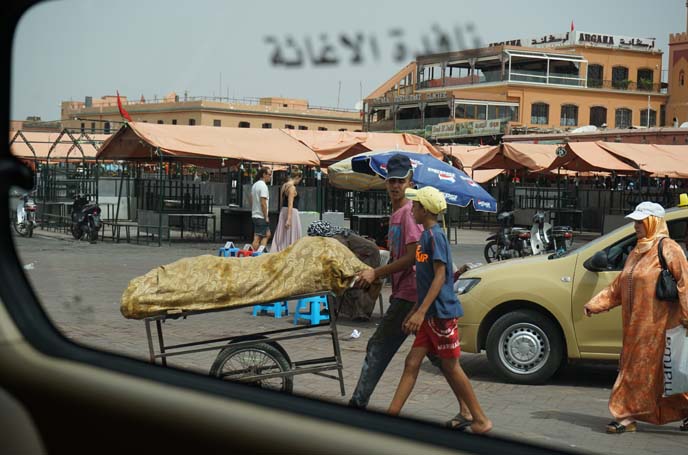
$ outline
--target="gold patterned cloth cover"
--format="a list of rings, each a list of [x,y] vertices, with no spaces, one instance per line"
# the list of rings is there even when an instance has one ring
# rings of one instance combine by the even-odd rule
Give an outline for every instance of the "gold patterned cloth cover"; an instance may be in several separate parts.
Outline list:
[[[121,313],[127,318],[140,319],[157,315],[179,313],[185,311],[209,311],[288,299],[295,296],[324,291],[332,291],[339,296],[349,287],[356,273],[371,268],[362,262],[345,246],[335,239],[320,237],[305,237],[279,253],[270,253],[255,257],[239,258],[229,258],[206,255],[182,259],[170,264],[158,267],[143,275],[131,280],[121,299]],[[368,291],[375,295],[379,292],[381,284],[378,280]]]

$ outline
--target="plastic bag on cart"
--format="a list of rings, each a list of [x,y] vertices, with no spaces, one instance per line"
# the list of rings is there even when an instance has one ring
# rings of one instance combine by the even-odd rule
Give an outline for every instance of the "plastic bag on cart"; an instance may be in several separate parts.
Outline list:
[[[293,296],[328,291],[341,295],[349,286],[356,274],[370,267],[360,261],[352,251],[335,239],[320,237],[304,237],[281,252],[243,258],[221,257],[207,255],[183,259],[167,265],[157,267],[144,275],[131,280],[121,299],[121,313],[128,318],[139,319],[162,314],[171,314],[186,311],[209,311],[288,299]],[[381,286],[378,282],[367,291],[376,297]]]

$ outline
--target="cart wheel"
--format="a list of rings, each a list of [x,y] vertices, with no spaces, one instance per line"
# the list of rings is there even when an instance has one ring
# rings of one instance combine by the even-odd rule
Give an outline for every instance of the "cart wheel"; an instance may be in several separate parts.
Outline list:
[[[230,345],[222,350],[218,355],[210,370],[210,376],[226,380],[243,382],[245,377],[288,371],[291,369],[290,364],[280,350],[267,343],[258,343],[254,345],[234,347]],[[289,393],[293,392],[293,376],[268,378],[264,380],[257,379],[246,381],[259,387]]]

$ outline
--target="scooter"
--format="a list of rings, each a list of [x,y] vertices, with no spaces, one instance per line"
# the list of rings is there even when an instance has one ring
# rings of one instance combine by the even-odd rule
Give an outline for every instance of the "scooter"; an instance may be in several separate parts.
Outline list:
[[[29,194],[20,197],[22,201],[18,205],[16,211],[16,216],[13,221],[13,225],[16,232],[20,235],[26,237],[32,237],[36,222],[36,218],[37,206],[34,201],[32,196]]]
[[[74,196],[74,201],[71,208],[71,220],[72,218],[71,233],[75,239],[80,240],[85,237],[92,243],[96,242],[99,230],[102,224],[100,216],[101,210],[97,204],[91,203],[88,195],[78,194]]]

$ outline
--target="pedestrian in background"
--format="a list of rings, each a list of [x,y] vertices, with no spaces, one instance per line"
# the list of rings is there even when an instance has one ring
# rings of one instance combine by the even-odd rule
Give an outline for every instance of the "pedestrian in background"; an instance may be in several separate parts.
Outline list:
[[[272,174],[271,170],[266,167],[261,167],[256,174],[256,180],[252,187],[250,198],[250,203],[252,210],[252,219],[254,230],[254,236],[252,244],[252,249],[257,250],[261,246],[265,247],[270,239],[271,234],[269,226],[269,192],[267,184],[271,180]]]
[[[670,238],[664,217],[666,212],[661,205],[651,202],[642,202],[627,217],[635,222],[637,244],[628,257],[623,270],[612,283],[584,306],[584,315],[589,316],[621,306],[623,335],[618,377],[613,387],[609,402],[609,409],[615,420],[607,425],[606,433],[636,432],[638,420],[659,425],[682,420],[680,431],[688,431],[688,393],[663,397],[664,390],[663,357],[665,349],[666,331],[681,324],[688,329],[688,262],[680,246]],[[656,295],[656,285],[661,268],[659,256],[659,241],[667,267],[676,281],[679,298],[677,302],[659,300]]]
[[[299,196],[297,187],[302,180],[303,174],[302,170],[294,166],[291,170],[289,178],[281,187],[280,192],[280,214],[272,246],[272,250],[276,252],[282,251],[301,238],[301,224],[299,214]]]
[[[464,401],[472,417],[467,423],[473,433],[485,433],[491,430],[492,424],[483,411],[468,379],[458,361],[461,352],[460,348],[457,319],[463,315],[462,307],[453,289],[453,280],[451,251],[445,234],[437,221],[438,215],[446,210],[447,205],[444,196],[434,187],[427,186],[419,190],[407,189],[405,193],[407,199],[413,201],[412,212],[416,223],[421,223],[425,229],[421,236],[415,255],[417,294],[417,303],[403,324],[403,329],[406,334],[414,333],[416,337],[412,347],[406,358],[404,370],[388,412],[393,415],[398,415],[415,385],[422,361],[429,352],[440,358],[441,370],[460,404]]]

